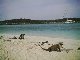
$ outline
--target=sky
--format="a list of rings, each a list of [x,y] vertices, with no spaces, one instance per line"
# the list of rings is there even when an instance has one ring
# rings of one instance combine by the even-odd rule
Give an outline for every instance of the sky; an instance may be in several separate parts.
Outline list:
[[[0,20],[9,19],[23,18],[37,20],[38,19],[39,20],[54,19],[67,18],[65,17],[74,18],[72,17],[80,18],[80,0],[0,0]]]

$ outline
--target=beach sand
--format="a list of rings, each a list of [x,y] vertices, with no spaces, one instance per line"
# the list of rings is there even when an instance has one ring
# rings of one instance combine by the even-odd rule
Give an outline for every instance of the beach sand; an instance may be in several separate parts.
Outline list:
[[[41,36],[25,36],[25,39],[19,40],[21,39],[9,39],[9,38],[14,36],[10,35],[7,35],[9,36],[4,36],[4,38],[0,39],[0,53],[1,51],[0,56],[0,60],[80,60],[80,50],[76,50],[78,49],[79,46],[80,48],[80,40],[74,40],[62,38],[47,37],[43,36],[45,37]],[[48,41],[50,45],[46,44],[45,44],[41,47],[45,48],[47,48],[51,46],[52,44],[56,44],[60,42],[63,42],[64,45],[62,46],[67,49],[72,49],[74,50],[70,50],[68,53],[64,50],[60,52],[54,51],[50,52],[40,49],[42,48],[37,44],[41,44],[38,42],[45,42],[43,41]],[[20,36],[16,35],[17,38]]]

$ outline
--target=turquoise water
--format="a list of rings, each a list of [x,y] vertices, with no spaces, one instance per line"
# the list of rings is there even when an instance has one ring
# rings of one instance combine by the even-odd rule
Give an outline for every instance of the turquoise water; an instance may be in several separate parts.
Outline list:
[[[78,23],[74,23],[76,24],[34,24],[20,25],[0,25],[0,32],[1,36],[3,33],[3,35],[5,34],[9,34],[13,35],[11,34],[16,35],[14,34],[20,35],[21,33],[25,33],[27,35],[31,35],[36,36],[34,35],[44,36],[48,36],[56,38],[56,37],[67,38],[78,40],[80,40],[80,24]]]

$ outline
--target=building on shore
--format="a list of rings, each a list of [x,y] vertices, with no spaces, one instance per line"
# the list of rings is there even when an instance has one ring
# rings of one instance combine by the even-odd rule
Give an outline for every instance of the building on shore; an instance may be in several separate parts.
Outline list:
[[[72,20],[67,18],[66,22],[64,23],[74,23],[76,22]]]

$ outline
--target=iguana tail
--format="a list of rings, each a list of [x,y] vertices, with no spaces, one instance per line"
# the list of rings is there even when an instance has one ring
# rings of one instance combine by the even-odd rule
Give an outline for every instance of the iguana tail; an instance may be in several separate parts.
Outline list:
[[[37,44],[44,50],[49,51],[49,50],[41,47],[41,45]]]

